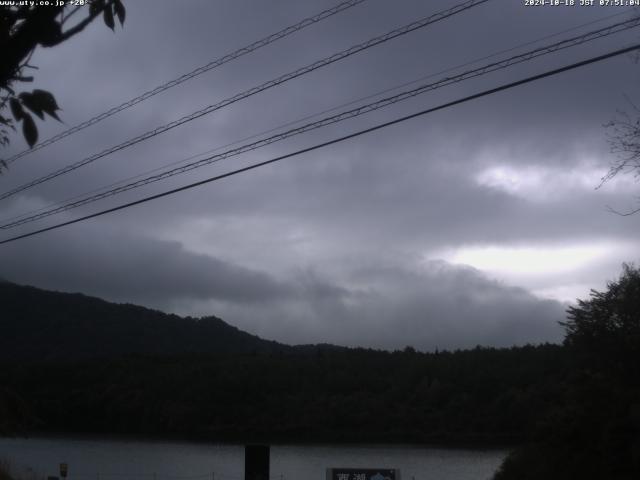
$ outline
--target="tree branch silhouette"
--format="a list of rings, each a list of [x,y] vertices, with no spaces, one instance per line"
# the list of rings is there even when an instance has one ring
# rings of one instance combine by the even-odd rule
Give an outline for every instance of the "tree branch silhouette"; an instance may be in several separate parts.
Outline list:
[[[59,120],[56,113],[59,109],[54,96],[49,92],[44,90],[16,93],[16,84],[33,81],[33,76],[23,74],[25,68],[37,69],[29,63],[35,49],[39,47],[50,48],[67,41],[81,32],[101,14],[105,24],[114,31],[116,17],[123,26],[126,12],[121,0],[92,0],[86,7],[56,6],[0,6],[0,65],[0,145],[7,146],[10,141],[10,131],[16,131],[16,125],[21,124],[24,138],[31,148],[37,141],[38,131],[32,113],[44,121],[45,114]],[[62,29],[81,8],[87,11],[84,18],[66,30]],[[7,165],[0,159],[0,173]],[[10,113],[3,113],[9,107]]]

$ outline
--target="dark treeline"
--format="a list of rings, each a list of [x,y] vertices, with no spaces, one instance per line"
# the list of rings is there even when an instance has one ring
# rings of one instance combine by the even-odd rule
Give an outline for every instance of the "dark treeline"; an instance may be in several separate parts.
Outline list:
[[[562,347],[552,345],[506,349],[478,348],[474,350],[425,354],[408,348],[400,352],[351,349],[327,345],[293,347],[268,341],[241,331],[216,318],[184,318],[132,305],[119,305],[83,295],[52,292],[0,282],[0,303],[3,313],[0,340],[0,429],[5,432],[72,432],[186,437],[219,440],[403,442],[507,443],[522,440],[536,419],[532,412],[548,411],[562,392],[567,360]]]
[[[620,279],[568,310],[564,345],[540,345],[505,349],[483,348],[451,352],[420,353],[410,347],[394,352],[346,348],[324,345],[294,347],[266,341],[230,326],[217,318],[185,319],[129,305],[117,305],[80,295],[69,295],[0,283],[0,304],[5,312],[0,321],[0,432],[5,434],[38,432],[110,434],[247,442],[407,442],[465,445],[518,444],[497,473],[496,480],[561,479],[640,479],[640,269],[626,266]]]
[[[620,280],[610,283],[604,292],[592,291],[590,300],[578,300],[578,305],[569,308],[565,325],[566,335],[563,347],[570,361],[561,396],[554,400],[555,405],[538,418],[537,426],[528,433],[527,443],[509,456],[496,476],[496,480],[572,479],[589,480],[631,480],[640,478],[640,268],[625,266]]]
[[[116,358],[132,354],[145,355],[177,355],[187,353],[241,353],[280,351],[292,348],[279,343],[265,340],[240,330],[213,316],[201,318],[185,318],[130,304],[117,304],[80,294],[72,294],[49,291],[0,281],[0,361],[36,361],[51,362],[63,360],[79,360],[95,358]]]
[[[216,440],[255,441],[309,441],[400,442],[511,443],[522,440],[540,412],[548,411],[562,394],[567,359],[561,346],[546,346],[506,349],[477,349],[450,353],[424,354],[408,349],[394,353],[369,350],[340,350],[318,347],[297,353],[180,356],[176,357],[130,357],[121,359],[58,363],[5,363],[0,372],[0,383],[12,399],[14,428],[42,431],[175,436]]]

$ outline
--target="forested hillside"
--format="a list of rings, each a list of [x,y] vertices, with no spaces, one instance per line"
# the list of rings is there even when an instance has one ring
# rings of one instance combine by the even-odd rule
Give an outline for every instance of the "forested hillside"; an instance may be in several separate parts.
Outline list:
[[[6,283],[0,285],[0,301],[4,311],[0,341],[0,398],[0,427],[6,432],[53,431],[196,437],[216,440],[319,441],[509,443],[522,439],[536,418],[530,413],[546,411],[561,393],[566,360],[561,346],[553,345],[507,349],[478,348],[471,351],[420,353],[409,347],[399,352],[351,349],[327,345],[293,347],[266,341],[237,329],[216,318],[184,318],[132,305],[119,305],[78,294],[57,293]]]
[[[393,352],[322,345],[293,347],[265,341],[240,331],[215,318],[185,319],[129,305],[116,305],[80,295],[61,294],[7,284],[1,286],[3,307],[0,364],[0,434],[26,434],[38,432],[112,434],[246,442],[302,442],[431,443],[481,446],[520,443],[496,475],[497,480],[555,479],[633,479],[640,473],[640,270],[626,266],[620,280],[568,310],[565,344],[529,346],[500,349],[479,347],[463,351],[418,352],[410,347]]]
[[[490,349],[424,354],[408,350],[393,353],[368,350],[341,350],[316,348],[316,352],[158,357],[134,356],[113,360],[17,365],[0,370],[0,382],[11,394],[22,418],[13,423],[27,431],[75,432],[187,437],[214,440],[265,441],[447,442],[476,444],[509,443],[521,440],[540,414],[554,405],[562,395],[566,358],[560,346],[548,345],[499,350]]]
[[[267,341],[242,331],[213,316],[196,319],[185,318],[130,304],[116,304],[80,294],[72,294],[48,291],[0,281],[0,306],[2,310],[0,344],[0,359],[11,361],[48,361],[99,358],[113,358],[133,354],[171,355],[186,353],[225,353],[264,352],[286,349],[285,345]]]

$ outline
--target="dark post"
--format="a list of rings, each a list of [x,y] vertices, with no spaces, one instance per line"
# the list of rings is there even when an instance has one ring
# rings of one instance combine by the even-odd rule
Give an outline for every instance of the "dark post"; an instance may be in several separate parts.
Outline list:
[[[269,480],[270,464],[270,447],[267,445],[245,445],[245,480]]]

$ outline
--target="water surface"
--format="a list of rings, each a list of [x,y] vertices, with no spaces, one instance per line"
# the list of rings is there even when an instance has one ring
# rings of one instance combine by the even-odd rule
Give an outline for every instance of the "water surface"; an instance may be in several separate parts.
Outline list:
[[[244,478],[244,447],[240,445],[193,443],[184,442],[54,438],[0,438],[0,459],[9,459],[14,469],[28,478],[32,475],[59,475],[59,463],[66,462],[69,468],[67,480],[240,480]],[[402,480],[489,480],[506,455],[506,450],[478,450],[439,448],[412,446],[364,446],[325,445],[319,446],[273,445],[271,449],[271,480],[324,480],[326,467],[351,467],[396,468],[401,470]]]

